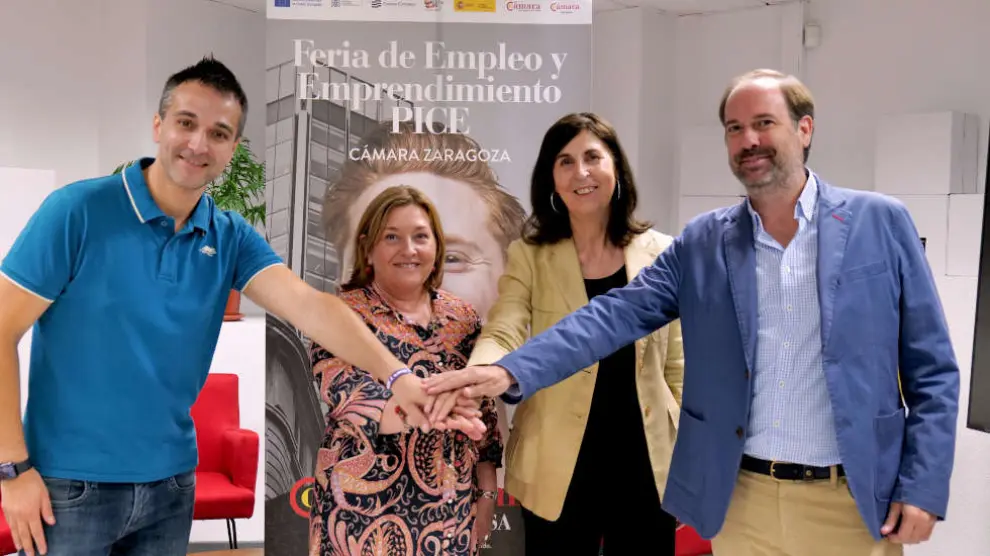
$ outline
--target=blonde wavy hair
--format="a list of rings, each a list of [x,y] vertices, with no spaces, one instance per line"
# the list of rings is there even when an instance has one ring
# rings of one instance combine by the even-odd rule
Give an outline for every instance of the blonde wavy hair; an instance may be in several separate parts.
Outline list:
[[[387,225],[389,215],[393,209],[408,206],[417,206],[426,212],[437,246],[437,250],[433,269],[424,284],[426,288],[433,290],[438,289],[443,279],[443,264],[446,249],[442,225],[436,209],[427,196],[417,189],[406,185],[388,187],[371,201],[360,219],[354,241],[355,261],[354,268],[348,281],[340,287],[343,291],[366,287],[374,281],[374,269],[370,262],[371,253],[383,235]]]

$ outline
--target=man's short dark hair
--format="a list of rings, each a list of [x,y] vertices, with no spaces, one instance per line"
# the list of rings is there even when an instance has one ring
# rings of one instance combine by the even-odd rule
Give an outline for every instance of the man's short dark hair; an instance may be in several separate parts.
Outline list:
[[[238,123],[237,138],[242,136],[246,122],[248,110],[248,103],[246,95],[234,74],[226,66],[211,55],[205,57],[197,63],[174,74],[168,78],[161,95],[159,105],[159,114],[163,119],[170,104],[173,90],[182,83],[194,81],[214,89],[220,93],[233,95],[239,103],[241,108],[241,116]]]

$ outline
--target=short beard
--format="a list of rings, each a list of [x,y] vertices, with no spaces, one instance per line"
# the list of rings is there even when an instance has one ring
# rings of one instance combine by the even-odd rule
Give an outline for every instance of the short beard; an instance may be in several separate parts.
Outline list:
[[[752,149],[745,150],[733,157],[732,172],[748,191],[754,192],[768,190],[782,185],[785,169],[781,166],[777,151],[773,149],[756,147]],[[756,182],[747,178],[747,174],[742,168],[743,160],[752,156],[766,156],[770,163],[770,170]]]
[[[757,181],[748,181],[744,179],[744,175],[741,172],[736,174],[737,177],[744,186],[746,190],[750,192],[765,191],[780,188],[785,180],[781,179],[781,168],[774,165],[768,173]]]

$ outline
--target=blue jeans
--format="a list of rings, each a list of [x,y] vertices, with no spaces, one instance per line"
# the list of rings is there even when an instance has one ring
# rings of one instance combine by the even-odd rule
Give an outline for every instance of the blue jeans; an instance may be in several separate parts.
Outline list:
[[[195,472],[191,471],[159,481],[148,483],[110,483],[73,480],[45,477],[56,522],[54,526],[43,524],[49,556],[186,556],[188,547],[193,514],[195,486]]]

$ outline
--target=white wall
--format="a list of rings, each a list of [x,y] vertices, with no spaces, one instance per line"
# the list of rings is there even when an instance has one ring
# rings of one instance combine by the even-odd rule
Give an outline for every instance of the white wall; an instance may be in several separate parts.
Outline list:
[[[677,191],[666,187],[667,180],[657,177],[671,175],[676,168],[677,138],[677,90],[671,85],[676,82],[677,66],[677,43],[676,38],[677,18],[645,9],[640,20],[643,49],[640,98],[637,104],[640,127],[638,137],[638,158],[635,169],[643,216],[653,222],[656,229],[668,233],[676,233],[677,201]]]
[[[121,163],[155,152],[151,131],[152,115],[145,100],[149,87],[146,72],[149,55],[147,33],[150,6],[148,0],[99,0],[97,31],[102,40],[91,41],[84,47],[93,51],[94,57],[92,68],[99,68],[99,71],[88,71],[87,81],[96,93],[94,116],[97,120],[96,126],[85,130],[98,133],[96,166],[91,172],[79,177],[109,173]],[[78,3],[83,6],[95,4],[91,0]],[[57,13],[49,13],[48,18],[60,18]],[[66,184],[76,178],[63,180]]]
[[[642,161],[655,154],[668,155],[644,140],[636,145],[639,181],[663,184],[668,191],[655,198],[676,198],[676,228],[701,211],[734,203],[741,190],[729,171],[717,115],[718,101],[727,83],[735,75],[759,67],[776,68],[801,76],[815,95],[817,116],[810,165],[832,184],[854,188],[875,189],[877,126],[882,115],[954,111],[979,115],[978,184],[981,193],[985,177],[988,123],[990,119],[990,74],[982,70],[990,42],[984,26],[990,19],[990,3],[983,0],[812,0],[804,6],[798,3],[676,18],[676,76],[673,82],[656,82],[647,88],[635,70],[650,62],[657,50],[642,39],[645,30],[632,32],[614,22],[621,18],[640,19],[623,13],[596,15],[596,61],[619,45],[635,51],[633,58],[596,72],[595,110],[618,111],[620,123],[663,118],[660,114],[672,114],[677,128],[672,169],[647,170]],[[939,195],[936,203],[913,202],[914,217],[930,230],[930,235],[944,238],[944,245],[930,252],[962,375],[961,409],[948,521],[938,524],[931,542],[906,548],[909,556],[935,556],[988,554],[990,530],[986,525],[990,498],[990,436],[966,429],[983,195]],[[596,93],[604,88],[603,77],[635,87],[640,113],[620,111],[624,103],[617,98],[603,99]],[[807,51],[800,46],[803,22],[821,25],[821,45]],[[652,110],[641,99],[648,94],[667,95],[672,88],[676,95],[673,106]],[[932,144],[934,138],[919,129],[917,142]],[[656,213],[665,209],[654,201],[647,209]],[[653,21],[658,32],[666,26]]]
[[[27,168],[47,171],[56,187],[81,179],[108,173],[122,161],[156,154],[150,126],[166,76],[212,52],[238,75],[251,104],[245,132],[259,158],[264,160],[264,15],[205,0],[79,0],[75,2],[35,0],[31,2],[0,5],[0,160],[0,167]],[[224,324],[211,371],[239,373],[242,426],[264,435],[264,320],[261,311],[245,300],[242,311],[250,315],[245,321]],[[257,543],[264,539],[264,446],[261,442],[255,517],[237,522],[240,542]],[[36,195],[15,194],[11,181],[0,181],[0,208],[26,219],[37,206]],[[196,522],[190,540],[195,543],[226,543],[225,524]],[[21,342],[22,391],[26,390],[30,336]],[[0,245],[14,241],[10,230],[6,226]]]
[[[54,169],[58,181],[74,180],[93,175],[97,171],[98,151],[97,137],[100,91],[93,68],[97,65],[98,51],[93,45],[94,29],[98,29],[100,12],[87,2],[58,2],[54,0],[37,0],[4,5],[0,10],[0,128],[0,166],[47,169]]]
[[[593,26],[593,38],[592,109],[608,120],[616,129],[624,149],[635,173],[639,156],[638,134],[640,113],[639,108],[643,85],[643,42],[642,15],[646,10],[639,8],[621,10],[595,14]]]
[[[670,233],[675,230],[676,191],[668,186],[668,177],[673,172],[676,130],[674,114],[675,102],[673,83],[675,78],[675,33],[677,18],[647,8],[630,8],[621,10],[596,13],[593,26],[593,80],[592,110],[604,117],[616,128],[620,142],[625,150],[637,182],[640,216],[653,222],[656,229]]]
[[[640,217],[652,221],[656,229],[669,233],[676,231],[676,191],[670,188],[667,177],[674,171],[674,159],[676,130],[675,121],[675,35],[677,18],[647,8],[629,8],[621,10],[595,13],[593,29],[593,92],[591,109],[609,121],[616,129],[637,181]]]
[[[990,75],[985,70],[985,56],[990,44],[985,25],[990,19],[990,3],[983,0],[872,0],[868,2],[853,0],[812,1],[807,18],[822,25],[822,45],[807,53],[807,82],[820,106],[813,162],[836,182],[872,190],[873,164],[873,135],[876,122],[881,114],[955,110],[977,114],[982,117],[978,182],[982,191],[986,167],[987,125],[990,120]]]

